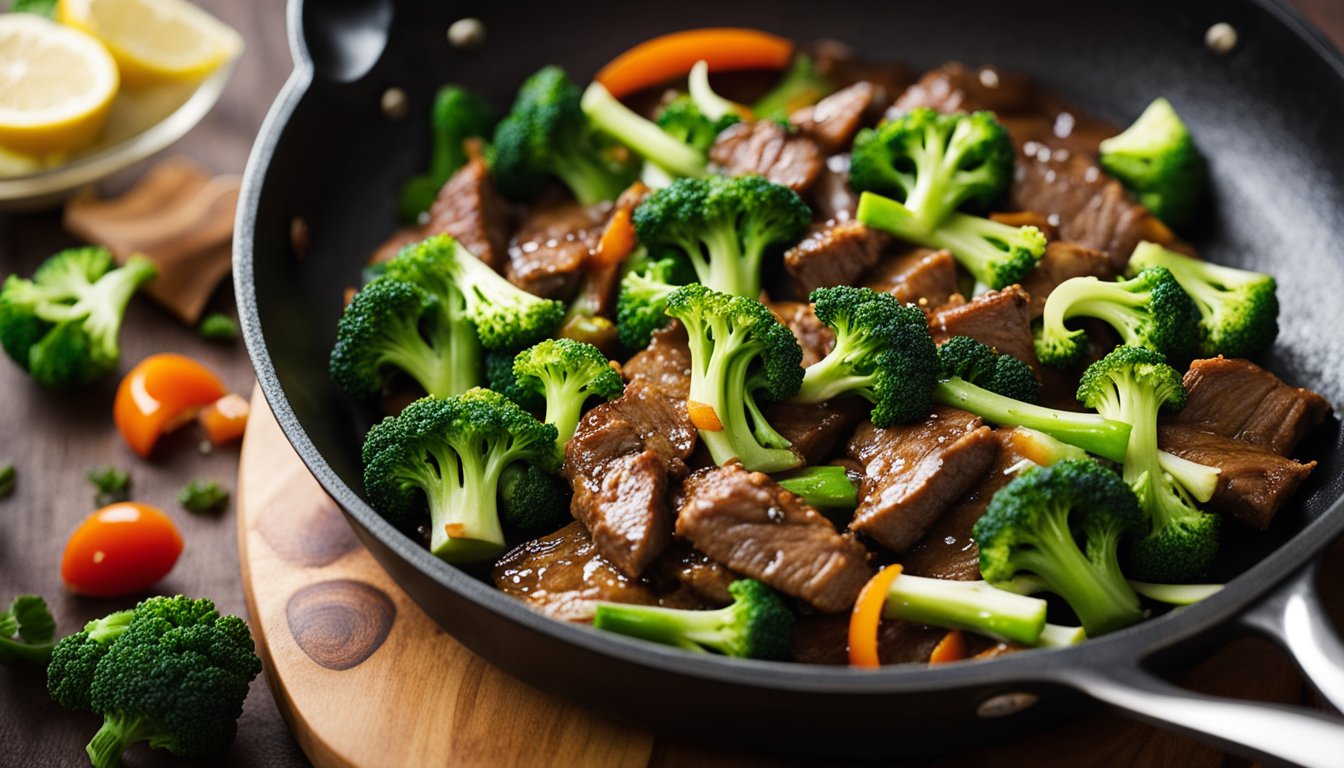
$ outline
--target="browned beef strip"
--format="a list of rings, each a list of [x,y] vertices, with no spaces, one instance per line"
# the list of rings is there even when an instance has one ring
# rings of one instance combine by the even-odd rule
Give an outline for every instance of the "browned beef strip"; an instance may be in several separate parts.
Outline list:
[[[1028,309],[1030,319],[1034,321],[1042,316],[1045,303],[1049,294],[1064,281],[1075,277],[1094,276],[1104,280],[1114,278],[1115,270],[1106,254],[1088,247],[1064,241],[1050,241],[1037,266],[1022,281],[1021,286],[1028,294],[1030,299]]]
[[[1130,196],[1120,183],[1103,172],[1093,160],[1081,154],[1060,149],[1053,150],[1042,144],[1030,142],[1019,148],[1015,176],[1010,188],[1010,204],[1015,207],[1045,214],[1057,228],[1060,239],[1105,252],[1117,273],[1125,267],[1135,246],[1143,239],[1165,244],[1174,242],[1176,236]]]
[[[834,332],[817,318],[810,303],[803,302],[781,301],[768,303],[769,307],[782,322],[790,328],[803,351],[802,366],[808,367],[826,356],[834,346],[835,341]]]
[[[730,604],[733,599],[728,590],[728,585],[742,577],[680,539],[675,540],[648,569],[655,581],[675,584],[687,590],[712,606],[718,606]]]
[[[597,246],[611,206],[609,202],[586,207],[568,199],[541,202],[529,208],[508,248],[508,262],[504,273],[511,283],[535,295],[567,301],[575,293],[592,249]]]
[[[789,118],[790,122],[802,132],[813,139],[824,152],[831,153],[847,147],[860,126],[865,115],[869,110],[876,88],[869,82],[858,82],[841,89],[824,98],[816,104],[794,111]]]
[[[806,237],[784,254],[784,262],[801,296],[807,296],[814,288],[854,284],[879,261],[883,247],[893,239],[885,232],[868,228],[857,221],[828,222],[814,224]]]
[[[498,589],[522,600],[535,610],[561,620],[586,621],[591,619],[595,600],[650,605],[657,603],[657,598],[647,585],[624,575],[599,554],[587,530],[577,521],[549,535],[521,544],[500,558],[493,570],[493,580]]]
[[[686,473],[685,462],[694,449],[696,433],[687,416],[684,401],[642,378],[636,378],[627,385],[625,393],[615,400],[596,406],[583,417],[574,437],[566,444],[563,470],[575,491],[570,510],[590,531],[598,549],[621,573],[637,578],[666,545],[671,534],[671,515],[666,500],[670,476],[677,481]]]
[[[1159,444],[1161,448],[1183,458],[1220,469],[1218,483],[1210,504],[1229,512],[1242,523],[1262,529],[1268,526],[1277,512],[1316,466],[1314,461],[1303,464],[1280,455],[1263,446],[1202,431],[1191,426],[1170,424],[1159,426]]]
[[[1010,286],[1002,290],[987,292],[966,303],[946,305],[935,310],[930,319],[930,329],[936,343],[941,344],[953,336],[968,336],[994,349],[1000,354],[1008,354],[1020,359],[1039,371],[1040,367],[1035,355],[1032,328],[1028,309],[1029,297],[1019,286]]]
[[[836,531],[830,521],[760,472],[749,472],[736,463],[698,470],[685,481],[685,497],[676,521],[677,535],[688,540],[698,549],[733,570],[763,582],[784,593],[797,597],[823,612],[839,612],[849,609],[872,572],[866,562],[867,552],[857,541]]]
[[[848,443],[849,456],[864,465],[864,483],[851,527],[897,553],[909,550],[953,503],[981,480],[994,461],[999,446],[992,431],[980,418],[959,409],[936,406],[923,422],[880,429],[868,422],[862,423]]]
[[[498,271],[502,267],[505,256],[507,206],[495,189],[484,160],[477,154],[457,171],[440,190],[429,211],[427,224],[399,231],[374,253],[371,262],[375,263],[391,259],[403,246],[436,234],[447,234],[455,238],[482,261]]]
[[[972,535],[973,526],[983,514],[994,494],[1010,482],[1015,475],[1009,472],[1029,457],[1018,429],[1000,429],[993,432],[1000,447],[995,460],[983,478],[932,525],[922,539],[906,554],[899,559],[905,571],[913,575],[958,580],[976,580],[981,578],[978,549]]]
[[[1289,455],[1304,437],[1331,413],[1331,404],[1312,390],[1289,386],[1272,373],[1246,360],[1219,358],[1195,360],[1185,375],[1184,384],[1188,392],[1187,406],[1169,418],[1171,422],[1260,446],[1282,455]]]
[[[928,311],[943,305],[959,291],[955,260],[949,251],[913,248],[900,254],[884,258],[865,278],[864,285],[874,290],[890,293],[903,303],[913,303]]]
[[[813,220],[817,226],[839,223],[853,220],[856,214],[859,195],[849,186],[849,167],[850,159],[848,154],[833,154],[826,159],[814,183],[806,195],[805,199],[813,210]]]
[[[648,347],[632,356],[622,367],[623,376],[629,381],[640,377],[659,386],[674,398],[684,401],[689,395],[691,362],[687,335],[681,323],[674,319],[665,327],[654,333]]]
[[[812,664],[843,665],[848,664],[848,630],[849,620],[847,616],[813,615],[800,618],[796,623],[791,658],[795,662]],[[881,664],[923,663],[928,661],[933,650],[946,634],[947,630],[901,621],[885,620],[880,623],[878,633],[878,653]]]
[[[816,142],[808,136],[798,133],[791,133],[772,119],[748,123],[737,123],[719,134],[710,150],[710,159],[732,176],[758,174],[775,183],[803,192],[813,184],[822,168],[824,157]]]
[[[903,65],[889,62],[873,62],[860,58],[846,44],[833,40],[823,40],[809,47],[816,70],[839,89],[858,82],[869,82],[874,88],[870,112],[866,117],[867,123],[875,123],[880,117],[884,109],[914,81],[916,74]]]
[[[808,465],[818,464],[830,457],[835,449],[870,411],[871,406],[867,401],[857,397],[847,397],[810,405],[802,405],[787,402],[772,404],[762,409],[767,421],[785,438],[790,441],[795,452],[802,456]]]

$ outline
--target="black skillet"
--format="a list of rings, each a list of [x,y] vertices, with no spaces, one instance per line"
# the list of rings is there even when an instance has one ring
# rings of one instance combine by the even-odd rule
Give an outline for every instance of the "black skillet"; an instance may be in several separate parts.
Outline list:
[[[1268,533],[1236,537],[1225,547],[1228,588],[1200,604],[1071,649],[1032,652],[935,669],[914,665],[869,671],[700,657],[543,618],[476,576],[448,566],[386,524],[361,500],[358,449],[371,416],[335,391],[325,368],[345,287],[355,283],[366,257],[392,228],[399,182],[424,165],[426,117],[431,91],[446,80],[465,83],[505,105],[521,79],[544,63],[562,63],[581,82],[619,51],[650,36],[697,25],[753,26],[801,40],[843,39],[866,57],[927,67],[952,59],[1022,71],[1101,117],[1125,125],[1157,94],[1176,103],[1211,160],[1213,210],[1197,243],[1212,260],[1274,272],[1280,281],[1283,332],[1265,363],[1288,381],[1314,388],[1344,405],[1344,340],[1340,333],[1344,271],[1344,59],[1291,11],[1275,0],[960,2],[844,4],[771,0],[570,3],[293,0],[289,13],[295,69],[261,130],[246,172],[236,231],[235,283],[246,339],[262,389],[288,438],[375,556],[428,614],[475,652],[526,682],[619,718],[688,736],[795,754],[892,759],[1010,737],[1078,711],[1089,698],[1248,755],[1315,765],[1344,765],[1344,723],[1304,710],[1213,699],[1175,687],[1156,674],[1190,664],[1231,633],[1252,627],[1278,637],[1335,707],[1344,707],[1344,653],[1314,593],[1315,557],[1344,531],[1344,443],[1334,420],[1301,449],[1321,465]],[[475,49],[450,46],[445,30],[464,16],[483,19],[487,39]],[[1234,27],[1238,44],[1221,55],[1205,45],[1205,31],[1220,21]]]

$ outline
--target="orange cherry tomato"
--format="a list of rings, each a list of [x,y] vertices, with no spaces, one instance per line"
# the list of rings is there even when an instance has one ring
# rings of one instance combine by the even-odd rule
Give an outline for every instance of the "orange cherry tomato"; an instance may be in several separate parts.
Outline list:
[[[165,576],[173,567],[182,550],[183,540],[175,525],[165,513],[151,506],[133,502],[121,502],[104,507],[87,517],[74,532],[67,543],[61,563],[62,580],[69,589],[79,594],[99,597],[120,596],[143,591]]]
[[[230,393],[202,409],[198,418],[210,442],[217,446],[241,438],[245,431],[250,410],[248,402],[238,395]]]
[[[123,437],[133,450],[142,457],[148,457],[160,436],[191,420],[199,409],[222,398],[227,392],[220,380],[210,371],[198,362],[179,354],[164,353],[149,356],[136,365],[119,384],[114,403],[114,419]]]
[[[675,77],[685,76],[698,61],[706,60],[710,72],[751,69],[781,70],[787,66],[793,54],[794,46],[791,40],[753,29],[737,28],[704,28],[676,32],[645,41],[624,52],[601,69],[595,77],[614,97],[621,98],[642,89],[660,84]]]

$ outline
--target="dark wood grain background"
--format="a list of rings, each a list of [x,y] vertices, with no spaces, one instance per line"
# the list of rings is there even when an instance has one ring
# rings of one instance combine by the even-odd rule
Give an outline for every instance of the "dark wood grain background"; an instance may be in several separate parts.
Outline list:
[[[19,473],[17,494],[0,503],[0,602],[25,591],[45,595],[55,611],[61,632],[73,631],[89,619],[129,605],[130,600],[96,600],[69,595],[60,585],[59,560],[67,536],[93,508],[93,489],[83,480],[87,469],[111,463],[131,471],[136,499],[159,506],[173,516],[186,540],[178,566],[158,587],[162,592],[212,597],[222,611],[244,614],[233,511],[217,516],[192,516],[174,501],[178,489],[194,478],[214,479],[232,490],[237,480],[237,445],[203,454],[198,449],[199,435],[188,429],[172,436],[151,463],[138,459],[119,438],[110,416],[115,380],[74,395],[50,394],[35,387],[13,364],[0,360],[0,463],[13,462]],[[241,172],[256,130],[290,69],[282,1],[200,0],[200,4],[242,32],[248,47],[222,100],[209,117],[168,152],[186,155],[217,172]],[[96,715],[63,711],[47,698],[42,675],[23,668],[0,668],[0,766],[87,766],[83,747],[100,722]],[[176,351],[195,356],[218,372],[230,388],[247,395],[252,389],[252,372],[241,343],[222,345],[206,343],[149,302],[137,299],[131,306],[122,336],[123,368],[153,352]],[[293,766],[307,763],[276,708],[263,677],[252,686],[234,747],[215,764],[237,766]],[[57,213],[0,216],[0,274],[29,273],[42,258],[76,242],[62,230]],[[1344,48],[1344,0],[1293,0],[1336,44]],[[1068,747],[1082,745],[1063,730],[1040,737],[1039,764],[1059,764],[1047,754],[1082,765],[1090,761]],[[1259,670],[1283,679],[1271,697],[1296,699],[1302,685],[1288,661],[1270,653],[1269,667]],[[671,765],[705,761],[710,755],[668,743],[655,751],[653,763]],[[136,766],[175,764],[165,753],[139,749],[127,762]],[[126,187],[146,169],[144,164],[110,180],[103,186],[110,193]],[[227,282],[212,300],[211,309],[233,313],[232,294]],[[994,760],[991,750],[976,761]]]

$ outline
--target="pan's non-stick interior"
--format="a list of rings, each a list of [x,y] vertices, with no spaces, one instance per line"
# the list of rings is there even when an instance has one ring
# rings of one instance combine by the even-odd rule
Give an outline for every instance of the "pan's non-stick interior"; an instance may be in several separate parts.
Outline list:
[[[683,2],[637,5],[603,0],[574,11],[559,3],[486,2],[460,3],[308,2],[302,26],[315,64],[310,87],[298,78],[263,130],[240,215],[238,296],[261,383],[292,441],[386,567],[433,617],[487,658],[530,682],[652,726],[674,716],[706,733],[730,716],[747,720],[762,735],[781,714],[802,708],[817,730],[769,737],[797,744],[840,730],[871,737],[919,724],[925,749],[955,746],[936,739],[973,714],[979,701],[1042,664],[1021,657],[944,671],[891,670],[860,680],[847,671],[718,664],[547,624],[499,594],[440,564],[386,526],[359,501],[359,444],[373,414],[335,392],[326,366],[345,287],[356,284],[367,256],[394,228],[398,184],[425,164],[428,100],[443,82],[466,83],[505,109],[519,81],[545,63],[561,63],[581,83],[619,51],[649,36],[697,25],[755,26],[803,41],[837,38],[870,59],[900,61],[922,69],[951,59],[1021,71],[1100,117],[1125,125],[1155,96],[1167,96],[1186,119],[1210,161],[1214,205],[1195,242],[1211,260],[1275,273],[1283,306],[1280,341],[1263,362],[1290,382],[1315,388],[1337,404],[1344,401],[1344,338],[1339,329],[1344,282],[1344,66],[1277,6],[1219,0],[1170,4],[1156,0],[1093,3],[1053,0],[1019,4],[982,0],[942,3]],[[1321,463],[1297,502],[1264,534],[1231,536],[1228,575],[1248,568],[1320,515],[1342,495],[1344,451],[1334,421],[1300,450]],[[1164,619],[1070,654],[1074,662],[1159,646]],[[469,15],[485,21],[487,42],[476,50],[449,47],[444,32],[452,21]],[[1224,55],[1205,48],[1204,32],[1215,22],[1231,23],[1239,33],[1239,45]],[[381,107],[388,88],[403,89],[409,110],[403,119],[391,119]],[[976,734],[1014,731],[1021,717],[983,721]],[[997,680],[990,667],[1012,671]]]

